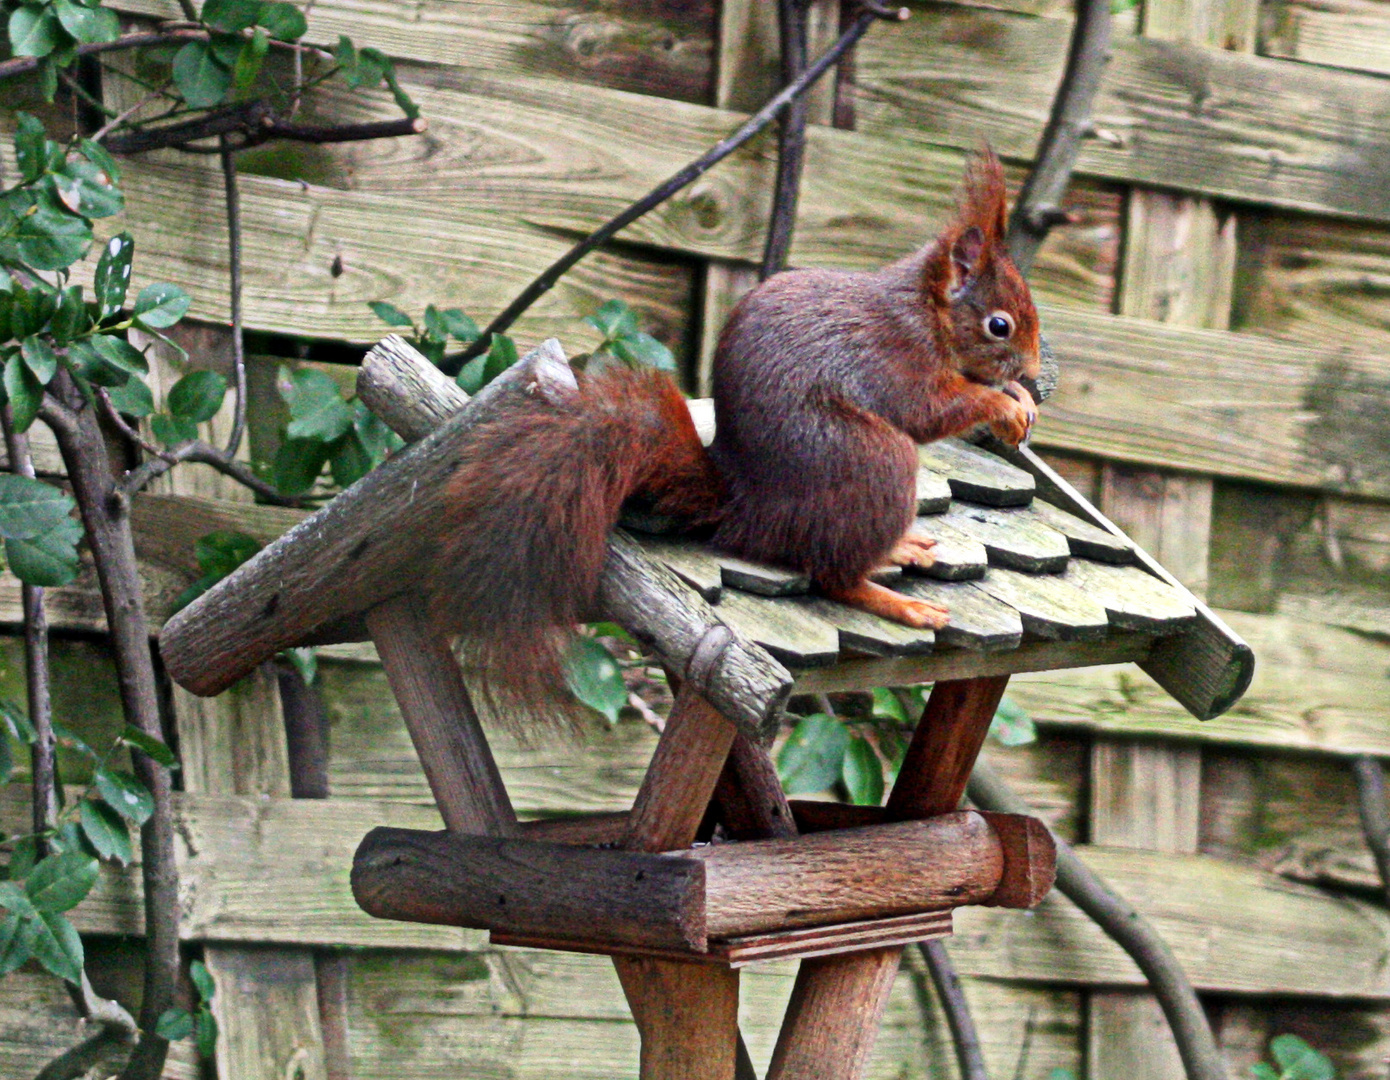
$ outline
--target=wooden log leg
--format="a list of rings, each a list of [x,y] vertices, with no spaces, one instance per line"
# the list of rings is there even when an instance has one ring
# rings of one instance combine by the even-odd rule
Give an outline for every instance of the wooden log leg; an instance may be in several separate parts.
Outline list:
[[[511,835],[517,831],[516,816],[461,676],[460,668],[443,637],[433,630],[414,596],[401,595],[382,603],[367,613],[367,624],[447,829],[472,834]]]
[[[861,1080],[902,955],[899,947],[807,960],[802,963],[766,1080]],[[887,804],[888,818],[906,821],[956,810],[1009,676],[940,682],[934,687]]]
[[[634,957],[614,957],[614,963],[641,1034],[640,1080],[734,1080],[737,1035],[738,971],[713,965]]]
[[[617,956],[613,960],[641,1035],[640,1080],[733,1080],[736,1072],[738,972],[706,964]],[[623,846],[632,850],[663,851],[686,847],[693,842],[735,736],[736,728],[687,683],[682,686],[634,804]]]

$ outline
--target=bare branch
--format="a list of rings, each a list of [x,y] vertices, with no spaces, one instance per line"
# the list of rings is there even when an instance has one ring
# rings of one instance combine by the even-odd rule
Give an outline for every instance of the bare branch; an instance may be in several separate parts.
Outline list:
[[[182,462],[205,464],[234,479],[268,502],[278,506],[297,507],[304,505],[301,499],[283,496],[274,486],[261,479],[244,463],[231,458],[222,450],[200,440],[193,440],[168,450],[159,450],[159,455],[126,474],[114,491],[115,497],[127,500],[142,490],[156,478]]]
[[[944,943],[938,939],[919,943],[919,949],[932,982],[952,1036],[962,1080],[989,1080],[977,1031],[961,985]]]
[[[112,41],[77,45],[75,52],[78,57],[142,47],[175,44],[193,40],[209,40],[210,32],[198,25],[165,25],[158,31],[144,31],[124,35]],[[39,66],[42,58],[30,57],[18,57],[0,63],[0,80],[35,71]],[[323,56],[329,55],[318,47],[289,42],[283,42],[272,38],[269,43],[271,48],[298,53],[308,52]],[[188,22],[196,23],[196,13]],[[187,0],[179,0],[183,5]]]
[[[525,289],[488,325],[475,342],[462,352],[446,357],[440,368],[447,374],[456,375],[464,363],[488,350],[493,335],[503,333],[574,265],[613,236],[698,178],[761,132],[792,102],[799,98],[863,36],[876,19],[902,20],[908,16],[907,8],[889,9],[861,3],[862,11],[839,39],[794,82],[784,88],[734,132],[592,233],[549,267]]]
[[[41,835],[56,825],[57,805],[55,763],[55,740],[52,727],[51,686],[49,666],[49,640],[43,587],[24,584],[21,591],[24,623],[27,702],[30,722],[37,736],[31,750],[32,829]],[[11,407],[7,403],[0,411],[0,419],[12,473],[32,479],[36,477],[26,433],[17,432],[14,427]]]
[[[1390,906],[1390,811],[1387,807],[1384,771],[1380,761],[1368,755],[1362,755],[1353,760],[1352,767],[1358,790],[1359,813],[1365,840],[1375,859],[1387,905]]]
[[[1213,1036],[1210,1024],[1189,980],[1167,943],[1133,906],[1115,893],[1081,861],[1069,844],[1055,836],[1058,889],[1073,902],[1128,953],[1145,975],[1167,1018],[1189,1080],[1228,1080],[1225,1062]],[[969,799],[981,809],[1006,813],[1029,814],[1029,808],[982,759],[976,763],[968,788]]]
[[[224,191],[228,231],[230,304],[235,395],[233,428],[224,451],[226,459],[232,459],[241,443],[246,423],[247,378],[245,364],[242,316],[242,244],[239,193],[234,153],[227,135],[222,135],[219,140],[220,159],[224,180]]]
[[[779,122],[779,141],[778,164],[771,217],[759,277],[764,280],[784,269],[790,249],[795,222],[804,151],[808,104],[804,94],[792,102],[783,113]],[[782,80],[784,85],[793,84],[805,71],[807,56],[807,26],[808,0],[778,0]]]
[[[170,461],[170,464],[176,464],[177,460],[169,451],[149,441],[137,430],[129,425],[112,401],[105,387],[96,387],[95,392],[98,400],[101,404],[107,419],[118,432],[135,446],[153,455]]]
[[[117,114],[91,136],[92,141],[100,143],[108,136],[113,129],[127,122],[137,113],[148,105],[164,97],[165,93],[161,90],[155,90],[125,110]]]
[[[1037,250],[1053,226],[1068,219],[1060,206],[1079,154],[1081,142],[1091,130],[1091,109],[1110,55],[1111,14],[1109,0],[1077,0],[1076,20],[1063,79],[1054,98],[1051,114],[1033,168],[1015,205],[1010,220],[1008,242],[1011,258],[1025,276],[1030,269]]]

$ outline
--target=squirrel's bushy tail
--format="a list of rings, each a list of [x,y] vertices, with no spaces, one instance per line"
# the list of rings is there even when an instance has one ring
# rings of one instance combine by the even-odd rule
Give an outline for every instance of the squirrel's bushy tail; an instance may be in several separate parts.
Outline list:
[[[598,371],[576,373],[577,389],[569,400],[519,394],[471,433],[467,456],[449,482],[438,561],[433,574],[432,616],[442,631],[459,634],[466,677],[489,711],[515,729],[524,729],[539,721],[572,721],[578,716],[574,701],[565,688],[565,659],[577,621],[595,617],[592,607],[609,535],[628,496],[650,498],[654,512],[696,520],[712,520],[720,501],[718,475],[697,436],[684,400],[672,380],[658,371],[608,364]]]

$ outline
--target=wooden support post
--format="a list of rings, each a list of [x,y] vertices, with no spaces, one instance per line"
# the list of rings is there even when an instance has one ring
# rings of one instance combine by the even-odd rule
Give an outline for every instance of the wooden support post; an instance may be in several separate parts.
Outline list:
[[[1228,329],[1236,255],[1236,217],[1202,198],[1134,188],[1130,193],[1119,304],[1121,314],[1197,328]],[[1101,738],[1092,749],[1090,838],[1094,843],[1184,853],[1196,851],[1201,752],[1195,748]],[[1211,479],[1105,466],[1099,508],[1198,596],[1205,594],[1212,500]],[[1185,1074],[1169,1028],[1152,994],[1108,991],[1090,995],[1087,1070],[1093,1080],[1181,1080]],[[1185,0],[1150,0],[1144,5],[1142,31],[1145,36],[1246,52],[1253,50],[1258,10],[1257,0],[1222,0],[1198,4]]]
[[[738,971],[703,964],[616,955],[613,961],[641,1036],[640,1080],[734,1080],[738,1037]],[[737,730],[687,682],[682,685],[633,807],[623,846],[635,851],[662,851],[687,847],[692,843],[711,798]]]
[[[382,603],[368,613],[367,622],[393,693],[399,705],[444,822],[451,831],[504,836],[516,833],[516,817],[458,667],[445,641],[430,626],[416,599],[404,594]]]
[[[902,954],[899,947],[803,961],[766,1080],[861,1080]],[[906,821],[948,812],[959,805],[975,760],[1008,681],[1008,675],[936,683],[887,803],[887,817]]]

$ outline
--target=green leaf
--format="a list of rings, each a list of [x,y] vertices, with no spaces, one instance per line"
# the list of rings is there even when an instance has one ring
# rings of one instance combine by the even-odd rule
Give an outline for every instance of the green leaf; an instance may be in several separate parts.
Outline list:
[[[28,183],[33,183],[45,174],[48,158],[46,133],[43,123],[30,114],[21,111],[16,114],[17,127],[14,139],[16,159],[23,180]]]
[[[153,396],[148,386],[139,377],[131,377],[121,386],[109,389],[108,394],[113,406],[121,413],[127,416],[142,418],[149,416],[154,410]]]
[[[16,8],[10,15],[8,29],[12,54],[17,57],[46,57],[63,42],[63,32],[55,12],[51,6],[37,7],[23,5]]]
[[[71,513],[76,507],[74,500],[63,490],[45,482],[9,473],[2,473],[0,477],[0,535],[8,539],[29,539],[51,531],[56,527],[71,520]]]
[[[78,142],[78,151],[90,162],[105,172],[113,184],[119,183],[121,172],[116,160],[104,147],[90,139],[83,139]]]
[[[488,359],[488,355],[484,354],[473,358],[460,369],[455,381],[469,395],[475,395],[484,386]]]
[[[610,342],[620,337],[636,334],[638,330],[636,315],[627,304],[620,300],[613,299],[604,303],[594,315],[584,317],[584,321],[599,331],[604,336],[605,342]]]
[[[566,658],[566,681],[571,691],[580,701],[604,715],[612,725],[618,722],[620,709],[628,703],[628,694],[620,667],[606,648],[592,637],[578,637],[574,641]]]
[[[273,481],[279,493],[291,497],[301,495],[310,490],[328,461],[331,451],[329,444],[319,439],[288,439],[277,449],[272,470]]]
[[[881,687],[872,689],[872,716],[893,720],[903,725],[907,725],[909,721],[900,699],[890,688]]]
[[[153,812],[154,808],[153,798],[147,788],[131,774],[121,771],[99,768],[94,775],[95,786],[102,798],[123,817],[137,825],[143,825]]]
[[[1032,719],[1020,706],[1007,697],[1003,697],[991,722],[988,734],[1002,745],[1011,747],[1028,744],[1036,741],[1037,737],[1036,728]]]
[[[331,456],[329,462],[331,474],[336,484],[345,489],[367,474],[373,466],[371,456],[358,437],[354,428],[350,430],[346,435],[333,444]]]
[[[802,718],[787,740],[778,757],[778,769],[787,795],[825,791],[842,776],[844,758],[850,741],[849,733],[840,721],[823,713]]]
[[[33,955],[33,944],[36,931],[36,919],[24,918],[16,914],[8,914],[0,922],[0,975],[9,974],[26,962]]]
[[[214,1016],[208,1008],[201,1008],[195,1016],[195,1040],[199,1055],[206,1060],[212,1060],[215,1054],[216,1042],[218,1036],[218,1027]]]
[[[270,35],[280,41],[289,42],[296,41],[306,33],[308,28],[307,19],[297,6],[284,0],[269,0],[263,6],[257,21],[260,26],[265,28]]]
[[[84,299],[82,287],[79,285],[66,288],[59,293],[58,303],[50,324],[49,331],[55,345],[64,345],[78,334],[86,331],[90,325],[90,320]]]
[[[0,783],[7,783],[11,778],[13,772],[14,762],[11,744],[9,739],[0,737]]]
[[[213,978],[202,961],[194,960],[190,965],[189,974],[201,1004],[205,1005],[211,1002],[215,995],[215,983]]]
[[[3,379],[7,399],[12,409],[14,429],[18,432],[25,432],[32,425],[43,397],[43,387],[33,375],[20,353],[14,353],[6,362]]]
[[[41,912],[64,912],[74,907],[89,894],[99,875],[99,863],[80,851],[49,855],[40,861],[25,879],[25,891],[34,907]]]
[[[152,416],[150,423],[152,433],[156,441],[166,446],[171,447],[195,440],[198,436],[198,430],[194,421],[162,414]]]
[[[58,365],[57,357],[50,345],[39,336],[29,336],[21,344],[21,355],[26,366],[41,386],[46,386],[56,373]]]
[[[100,757],[93,748],[59,721],[53,719],[51,726],[55,737],[59,745],[78,752],[95,761]]]
[[[124,303],[129,283],[134,249],[134,242],[129,233],[122,232],[105,243],[95,271],[94,290],[101,318],[106,319],[118,312]]]
[[[222,102],[232,85],[232,72],[216,58],[211,43],[195,40],[185,44],[175,56],[172,68],[174,81],[188,105],[194,108],[209,108]]]
[[[191,303],[191,297],[177,286],[166,283],[155,283],[143,288],[136,300],[133,311],[134,318],[144,326],[155,329],[165,329],[177,323],[187,311]]]
[[[474,321],[458,308],[447,309],[441,313],[444,323],[449,335],[461,342],[467,344],[476,340],[480,335],[479,329]]]
[[[38,847],[37,838],[33,836],[25,836],[15,841],[11,850],[10,860],[6,868],[9,878],[16,880],[22,878],[32,869],[38,858]],[[20,888],[19,894],[24,906],[23,912],[11,902],[0,894],[0,905],[22,915],[24,911],[37,914]],[[0,892],[9,887],[6,882],[0,882]]]
[[[127,375],[144,375],[148,373],[148,364],[143,354],[126,340],[113,334],[97,334],[87,340],[90,345],[107,365]]]
[[[414,328],[413,320],[396,306],[384,301],[369,302],[369,308],[384,322],[392,326]]]
[[[494,334],[487,355],[487,361],[484,373],[484,386],[518,361],[518,350],[513,340],[505,335]]]
[[[884,792],[884,780],[882,764],[872,745],[864,738],[852,738],[846,748],[842,762],[841,777],[849,794],[851,802],[857,805],[877,806],[881,804]]]
[[[448,329],[441,313],[434,304],[428,304],[424,313],[424,326],[426,336],[437,341],[442,341],[448,338]]]
[[[355,53],[354,62],[351,66],[345,66],[343,72],[345,80],[350,88],[358,88],[363,86],[372,87],[378,84],[382,79],[389,61],[379,50],[365,48]],[[344,39],[340,39],[340,46]]]
[[[193,1033],[193,1017],[188,1011],[180,1008],[170,1008],[161,1014],[156,1024],[156,1034],[162,1038],[171,1041],[179,1041],[188,1037]]]
[[[111,859],[125,865],[131,862],[133,855],[128,826],[123,818],[113,809],[104,802],[85,797],[78,805],[80,824],[88,840],[102,858]]]
[[[204,422],[213,418],[221,407],[227,391],[227,379],[218,372],[202,370],[195,370],[184,376],[170,389],[167,399],[168,411],[176,417],[194,422]]]
[[[386,82],[397,106],[408,119],[416,119],[420,114],[419,108],[410,96],[406,93],[397,80],[392,62],[383,55],[378,53],[382,64],[382,77]],[[363,50],[363,55],[370,51],[375,53],[376,50]]]
[[[74,155],[52,179],[67,193],[62,193],[62,202],[73,212],[91,218],[104,218],[120,213],[124,208],[124,196],[104,169]]]
[[[69,525],[42,536],[24,540],[4,540],[5,557],[11,571],[26,584],[45,587],[58,587],[69,583],[76,577],[80,563],[77,546],[83,535],[81,524],[73,520]]]
[[[401,448],[404,444],[403,440],[390,429],[386,424],[367,409],[364,403],[359,399],[353,403],[354,417],[354,429],[358,439],[368,454],[373,468],[382,463],[389,454]]]
[[[3,720],[5,727],[11,737],[28,745],[33,745],[38,739],[37,733],[22,709],[12,701],[5,699],[0,699],[0,720]]]
[[[350,38],[340,34],[339,40],[334,52],[335,61],[341,67],[347,70],[355,70],[359,62],[356,50]]]
[[[114,41],[119,35],[120,29],[119,20],[114,11],[104,7],[91,7],[68,0],[52,0],[53,8],[63,28],[79,43],[100,43]]]
[[[200,16],[203,22],[215,29],[227,32],[235,32],[248,28],[256,23],[263,6],[262,0],[206,0],[201,9]]]
[[[1270,1052],[1282,1071],[1281,1080],[1335,1080],[1335,1069],[1330,1059],[1296,1035],[1284,1034],[1271,1039]]]
[[[201,536],[194,544],[195,559],[203,573],[212,577],[214,582],[226,577],[259,552],[262,546],[256,539],[246,534],[232,530],[218,530]]]
[[[9,868],[12,880],[0,882],[0,907],[23,918],[35,918],[38,913],[23,886],[23,882],[12,879],[29,874],[34,864],[23,865],[23,860],[19,860],[19,866],[13,858]],[[32,837],[26,837],[31,847],[37,849]],[[16,846],[16,855],[20,854]]]
[[[158,763],[168,768],[177,768],[177,762],[173,752],[163,741],[152,736],[131,724],[126,723],[120,735],[121,741],[130,746],[137,748]]]
[[[288,439],[292,441],[314,439],[329,443],[338,439],[352,426],[353,412],[341,396],[336,382],[325,373],[312,369],[305,369],[289,373],[287,368],[281,368],[282,396],[288,405],[292,419],[287,428]],[[287,374],[288,388],[284,387]]]
[[[631,365],[644,365],[667,371],[674,371],[676,367],[675,359],[671,351],[657,339],[646,333],[639,332],[618,338],[612,344],[611,349],[617,357]]]
[[[269,37],[263,28],[257,27],[250,38],[244,42],[233,67],[233,81],[234,91],[239,94],[246,92],[253,84],[262,67],[269,48]]]
[[[36,930],[32,946],[32,955],[52,974],[74,983],[79,983],[81,979],[84,955],[81,939],[73,926],[63,915],[52,912],[41,912],[36,922]]]
[[[68,361],[77,375],[82,379],[92,384],[109,388],[121,387],[131,378],[127,372],[115,368],[108,364],[91,342],[91,339],[74,341],[68,348]]]
[[[1257,1062],[1251,1068],[1252,1073],[1257,1080],[1280,1080],[1280,1075],[1277,1069],[1265,1062]]]
[[[57,270],[66,268],[84,256],[92,240],[91,229],[84,219],[71,213],[47,190],[40,188],[29,193],[34,211],[22,217],[10,237],[19,260],[38,270]]]

